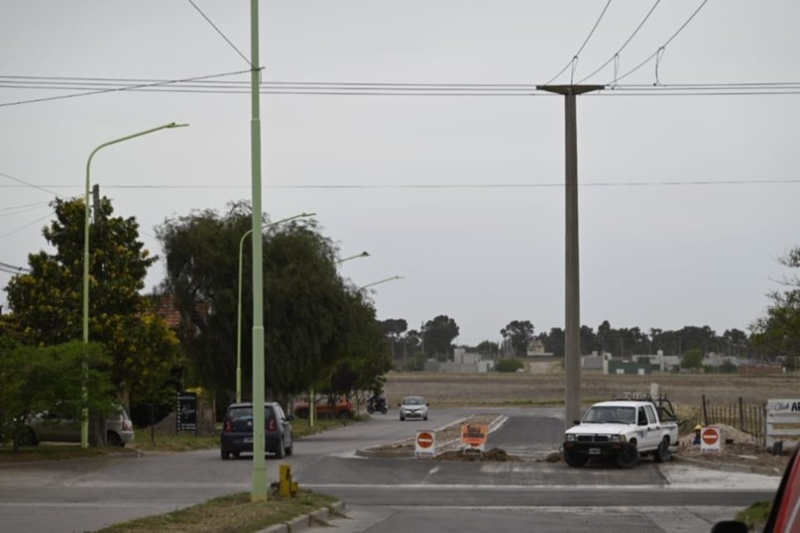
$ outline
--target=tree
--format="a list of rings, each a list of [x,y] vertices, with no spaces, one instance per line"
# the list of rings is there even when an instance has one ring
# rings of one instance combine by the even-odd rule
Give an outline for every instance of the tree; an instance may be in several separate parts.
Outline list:
[[[321,233],[315,221],[306,219],[269,227],[259,236],[263,241],[265,380],[268,392],[278,399],[306,391],[313,386],[329,385],[334,368],[349,357],[365,358],[369,349],[385,354],[372,305],[365,293],[341,277],[336,264],[337,250],[332,241]],[[230,392],[235,384],[238,311],[239,245],[251,226],[251,208],[245,201],[230,204],[223,215],[211,210],[194,212],[187,216],[168,219],[156,230],[165,252],[168,274],[161,290],[175,296],[183,322],[181,341],[191,356],[196,380],[209,389],[220,392]],[[252,383],[252,311],[251,247],[242,247],[242,355],[243,383]]]
[[[440,315],[425,324],[422,335],[425,354],[435,354],[439,360],[447,360],[452,353],[452,342],[459,334],[459,328],[455,320],[445,315]]]
[[[681,357],[681,368],[690,369],[698,369],[702,368],[702,363],[704,358],[704,354],[702,350],[698,348],[694,348],[686,351]]]
[[[534,326],[529,320],[524,321],[514,320],[508,324],[505,328],[501,329],[500,332],[504,339],[509,340],[513,349],[518,356],[526,356],[528,343],[533,339],[534,333]]]
[[[82,393],[84,385],[88,394],[87,406],[90,412],[107,413],[113,404],[115,392],[110,379],[110,358],[104,353],[101,344],[73,341],[69,343],[45,347],[20,346],[0,353],[0,405],[2,409],[0,416],[0,433],[10,437],[18,435],[23,429],[27,418],[43,411],[56,409],[74,419],[80,419],[83,404]],[[99,445],[104,437],[101,431],[99,438],[95,435],[92,444]],[[13,439],[15,452],[17,448],[16,439]]]
[[[756,320],[750,327],[754,344],[767,355],[773,357],[780,356],[800,356],[800,278],[797,274],[785,278],[780,282],[784,290],[773,290],[768,295],[772,303],[768,306],[765,315]],[[800,269],[800,245],[790,250],[780,258],[779,262],[787,268]]]
[[[397,345],[400,340],[403,333],[407,331],[408,327],[406,319],[388,319],[383,321],[378,321],[378,327],[390,342],[392,360],[396,359],[397,349]]]
[[[161,318],[153,314],[148,299],[141,295],[147,270],[156,261],[138,239],[138,224],[134,218],[114,217],[111,202],[103,197],[95,211],[94,222],[90,228],[89,303],[89,338],[102,344],[112,357],[111,378],[119,393],[128,392],[132,398],[144,399],[160,393],[164,380],[164,372],[179,363],[180,354],[176,338]],[[54,255],[43,251],[28,256],[30,272],[13,276],[6,289],[12,314],[6,321],[23,343],[49,346],[82,338],[83,310],[84,204],[82,200],[66,200],[56,199],[53,203],[56,219],[42,231],[46,241],[57,250]]]
[[[500,348],[499,343],[488,341],[490,340],[485,340],[480,343],[476,346],[476,351],[483,356],[489,356],[493,358],[499,353]]]

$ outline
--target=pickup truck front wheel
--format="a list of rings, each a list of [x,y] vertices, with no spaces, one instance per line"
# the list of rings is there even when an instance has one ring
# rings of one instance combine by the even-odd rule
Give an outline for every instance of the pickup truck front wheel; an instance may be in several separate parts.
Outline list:
[[[585,466],[589,459],[588,455],[584,453],[580,453],[573,451],[564,449],[563,453],[563,457],[566,464],[571,467],[581,467]]]
[[[670,447],[669,438],[665,437],[661,442],[658,447],[654,453],[654,458],[656,462],[660,463],[669,461],[670,457]]]
[[[616,457],[616,466],[622,469],[629,469],[634,467],[638,461],[639,456],[637,447],[635,442],[631,442],[620,451]]]

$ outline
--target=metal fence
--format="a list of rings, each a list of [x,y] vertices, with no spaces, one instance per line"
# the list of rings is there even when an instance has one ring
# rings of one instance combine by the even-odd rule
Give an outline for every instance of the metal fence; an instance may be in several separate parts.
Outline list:
[[[701,408],[694,413],[693,420],[690,421],[692,426],[698,423],[704,426],[722,424],[735,428],[754,437],[760,446],[766,446],[766,406],[762,404],[744,404],[741,396],[736,404],[715,404],[703,395]]]

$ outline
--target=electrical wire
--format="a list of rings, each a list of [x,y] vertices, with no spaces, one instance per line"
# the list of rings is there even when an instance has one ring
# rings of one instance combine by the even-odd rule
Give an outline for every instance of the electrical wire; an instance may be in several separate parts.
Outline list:
[[[558,96],[539,89],[534,84],[488,83],[477,84],[453,83],[448,84],[406,83],[323,82],[274,81],[262,83],[261,93],[279,95],[356,96],[386,96],[505,97]],[[0,76],[0,88],[26,88],[49,90],[89,90],[125,88],[129,90],[185,93],[238,94],[250,93],[249,83],[224,80],[176,82],[168,80],[142,80],[99,78],[71,78]],[[800,82],[739,82],[735,83],[703,83],[660,85],[645,84],[611,85],[612,91],[589,94],[597,96],[612,95],[655,96],[671,93],[696,96],[706,93],[710,95],[776,95],[797,94],[800,90]]]
[[[659,4],[661,0],[656,0],[656,1],[642,20],[633,32],[616,52],[604,63],[589,75],[578,81],[578,84],[581,84],[605,68],[610,63],[613,61],[618,60],[620,54],[634,38],[648,20]]]
[[[549,85],[571,66],[573,66],[573,73],[579,56],[593,35],[603,18],[607,10],[611,3],[611,0],[608,0],[597,20],[583,43],[570,61],[554,76],[547,82],[543,85]]]
[[[48,189],[15,177],[3,172],[0,172],[0,176],[4,177],[11,180],[22,184],[28,187],[34,188],[55,196],[57,197],[61,197],[61,195],[55,192]]]
[[[51,217],[56,211],[52,211],[45,216],[35,220],[25,225],[4,234],[0,235],[0,238],[3,238],[19,232],[35,224]]]
[[[621,76],[616,77],[613,81],[606,84],[607,85],[615,84],[619,81],[629,76],[640,69],[652,59],[660,54],[683,30],[687,26],[706,4],[709,0],[703,0],[701,4],[696,9],[689,17],[667,41],[662,45],[650,56],[638,65]]]
[[[6,272],[15,273],[26,272],[30,272],[30,269],[26,267],[19,267],[2,262],[0,262],[0,269],[4,269]]]
[[[426,189],[519,189],[542,188],[558,188],[566,186],[561,182],[550,182],[546,183],[512,183],[406,184],[365,185],[361,184],[335,184],[325,185],[321,184],[263,185],[264,189],[287,189],[350,190],[354,189],[371,190]],[[767,185],[800,184],[800,179],[763,179],[685,180],[678,180],[647,182],[639,181],[603,182],[585,182],[579,183],[579,187],[645,187],[668,186],[712,186],[735,185]],[[105,189],[148,190],[154,189],[203,190],[249,189],[251,185],[244,183],[240,185],[201,185],[197,184],[187,185],[140,184],[130,185],[121,184],[104,186]],[[79,188],[73,185],[51,185],[52,187],[67,188]],[[0,186],[4,188],[9,186]]]
[[[197,11],[217,32],[236,52],[251,68],[251,70],[255,68],[249,60],[228,38],[205,14],[194,2],[193,0],[187,0]]]
[[[190,81],[192,81],[237,75],[251,72],[248,70],[240,71],[181,79],[156,82],[151,84],[143,84],[131,86],[93,90],[81,93],[75,93],[67,95],[25,100],[13,102],[0,103],[0,107],[6,107],[34,103],[80,97],[105,93],[126,91],[158,86],[175,84]]]

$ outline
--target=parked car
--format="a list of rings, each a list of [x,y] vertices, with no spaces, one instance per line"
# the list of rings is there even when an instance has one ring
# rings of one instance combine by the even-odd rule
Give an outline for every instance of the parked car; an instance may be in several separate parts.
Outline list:
[[[226,411],[220,438],[220,450],[222,460],[228,460],[232,454],[234,458],[239,458],[241,453],[253,453],[253,407],[251,402],[231,404]],[[293,441],[292,428],[290,423],[291,417],[287,416],[279,404],[275,402],[267,402],[265,406],[265,420],[264,424],[265,432],[265,451],[274,454],[278,459],[293,454]]]
[[[399,420],[403,421],[407,418],[419,418],[424,420],[428,419],[428,404],[422,396],[408,396],[403,399],[401,403],[398,404],[399,408]]]
[[[318,418],[352,418],[354,410],[353,406],[349,399],[345,397],[337,397],[332,404],[329,396],[323,396],[315,399],[314,403],[315,409],[315,416]],[[294,414],[298,418],[308,418],[310,411],[309,405],[307,401],[300,401],[295,404]]]
[[[28,418],[24,427],[18,433],[16,438],[19,446],[34,446],[44,441],[59,442],[81,442],[81,423],[79,419],[63,415],[50,411],[44,411]],[[132,422],[125,409],[120,406],[117,411],[108,415],[105,422],[106,426],[106,441],[108,445],[123,447],[134,440],[135,434]]]

